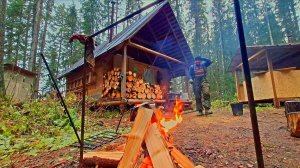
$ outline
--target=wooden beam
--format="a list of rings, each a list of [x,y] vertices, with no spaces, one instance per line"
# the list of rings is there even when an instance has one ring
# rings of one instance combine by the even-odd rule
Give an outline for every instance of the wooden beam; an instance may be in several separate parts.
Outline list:
[[[168,38],[170,31],[169,31],[165,37],[162,44],[161,45],[158,51],[158,52],[162,52],[160,51],[162,50],[167,38]],[[156,56],[154,61],[153,61],[152,65],[154,65],[157,59],[157,56]],[[170,67],[171,70],[171,64],[170,66],[169,62],[167,62],[169,67]]]
[[[296,70],[298,68],[296,67],[286,67],[288,68],[275,69],[275,71],[287,71]]]
[[[123,58],[122,67],[121,78],[122,76],[121,81],[122,79],[121,84],[121,97],[122,99],[126,99],[126,79],[127,63],[127,45],[125,45],[124,48]]]
[[[141,38],[136,36],[134,36],[133,39],[148,45],[152,46],[154,44]]]
[[[156,123],[154,123],[150,125],[145,136],[145,141],[147,149],[151,158],[152,162],[154,168],[174,168],[174,166],[171,158],[169,154],[169,151],[165,143],[164,144],[164,139],[163,139]]]
[[[149,124],[151,120],[153,114],[153,110],[141,107],[138,110],[137,117],[136,115],[135,121],[130,133],[127,135],[128,139],[125,148],[123,157],[120,162],[118,166],[118,168],[123,168],[134,167],[135,165],[135,160],[138,155],[140,152],[141,146],[148,128],[150,124]]]
[[[150,26],[148,22],[147,26],[150,31],[150,32],[155,40],[155,41],[159,41],[156,37],[151,26]],[[165,60],[166,64],[168,65],[169,69],[172,69],[172,67],[170,63],[168,62],[170,61]],[[154,62],[153,60],[153,64],[151,65],[154,65],[155,61],[156,63],[157,57],[156,55]],[[172,78],[174,75],[173,71],[172,70],[171,72]],[[159,50],[160,53],[162,48]],[[170,33],[169,31],[168,34]]]
[[[178,60],[166,55],[153,50],[140,45],[129,41],[128,42],[127,44],[132,47],[136,48],[149,53],[156,55],[167,60],[169,60],[180,64],[184,64],[184,63]]]
[[[263,49],[259,51],[253,55],[248,58],[248,60],[249,62],[259,56],[263,53],[267,51],[264,49]],[[235,69],[237,69],[243,65],[243,63],[239,63],[241,64],[237,65]]]
[[[238,72],[236,69],[234,74],[235,76],[235,82],[237,94],[237,98],[240,102],[240,98],[239,87],[239,83]]]
[[[266,52],[266,56],[268,67],[268,69],[270,73],[270,77],[273,91],[273,96],[274,96],[273,100],[275,109],[276,108],[279,108],[280,104],[277,96],[276,87],[274,78],[273,67],[272,59],[269,57],[268,52]]]
[[[186,90],[188,94],[188,98],[190,99],[191,98],[190,85],[188,77],[189,75],[189,69],[187,68],[185,68],[185,74],[186,74],[185,78],[186,86]]]
[[[178,43],[179,47],[180,50],[185,60],[185,63],[188,64],[188,62],[187,58],[186,58],[184,53],[181,47],[181,45],[179,45],[179,41],[177,35],[173,32],[175,32],[173,27],[172,26],[168,17],[165,11],[163,11],[164,14],[167,19],[167,21],[172,31],[177,43]]]

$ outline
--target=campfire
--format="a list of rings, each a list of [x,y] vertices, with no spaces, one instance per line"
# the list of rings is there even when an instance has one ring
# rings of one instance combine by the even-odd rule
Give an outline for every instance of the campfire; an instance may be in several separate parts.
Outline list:
[[[139,108],[131,132],[125,135],[127,138],[127,144],[115,147],[116,151],[106,152],[91,152],[84,155],[84,165],[87,166],[110,167],[126,168],[130,167],[149,168],[172,168],[179,167],[184,168],[203,167],[201,166],[195,166],[193,162],[186,157],[186,156],[173,146],[173,139],[169,133],[169,132],[177,127],[183,120],[182,116],[183,104],[179,99],[176,101],[172,111],[165,113],[160,109],[155,109],[155,110],[142,107]]]

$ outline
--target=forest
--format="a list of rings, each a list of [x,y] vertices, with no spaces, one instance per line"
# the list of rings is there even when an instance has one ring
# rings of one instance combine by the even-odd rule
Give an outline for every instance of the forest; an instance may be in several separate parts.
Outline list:
[[[10,63],[15,64],[21,67],[38,73],[37,81],[33,89],[44,95],[51,90],[50,82],[41,59],[37,54],[41,52],[45,54],[55,75],[59,74],[68,68],[83,56],[83,47],[78,43],[71,44],[67,41],[73,33],[92,34],[110,24],[111,5],[109,0],[92,0],[88,1],[84,0],[73,1],[37,0],[1,0],[1,14],[0,63]],[[235,54],[238,48],[238,43],[233,4],[231,0],[218,1],[194,0],[187,1],[175,0],[170,0],[171,4],[182,29],[194,55],[198,54],[211,59],[213,63],[209,71],[209,80],[213,99],[230,100],[234,99],[235,93],[233,75],[227,72],[228,66],[232,58]],[[289,0],[285,1],[279,0],[241,0],[242,14],[246,38],[248,46],[257,45],[266,45],[287,43],[288,36],[293,37],[294,42],[299,42],[299,11],[300,1],[294,0]],[[117,0],[116,5],[115,20],[122,18],[145,5],[152,1],[134,0],[125,1]],[[117,26],[115,30],[117,34],[141,16],[139,15]],[[96,38],[96,42],[100,44],[108,40],[108,33],[103,33]],[[1,87],[1,93],[4,93],[3,76],[0,79]]]
[[[51,70],[56,78],[84,56],[84,46],[77,41],[69,42],[70,37],[76,33],[90,35],[110,25],[112,20],[117,21],[156,0],[0,0],[0,146],[0,158],[5,166],[21,166],[23,160],[28,167],[39,167],[68,162],[70,167],[78,164],[78,156],[79,150],[68,146],[77,142],[69,120],[64,111],[59,101],[53,94],[53,85],[48,72],[39,54],[43,52],[48,62]],[[231,167],[242,165],[254,168],[256,163],[254,155],[250,156],[248,151],[255,151],[247,147],[253,145],[248,139],[252,138],[248,108],[244,115],[234,119],[228,112],[229,104],[237,101],[235,77],[229,70],[230,62],[239,50],[239,41],[233,0],[168,0],[184,35],[194,56],[200,55],[212,60],[207,76],[209,82],[213,113],[212,117],[198,118],[191,114],[184,115],[190,123],[183,123],[183,127],[171,133],[177,141],[173,144],[195,163],[207,166],[216,166],[225,165]],[[300,38],[299,18],[300,14],[300,0],[240,0],[241,10],[247,46],[288,44],[289,42],[300,43]],[[267,165],[275,167],[294,166],[300,163],[299,158],[295,157],[299,151],[292,138],[283,138],[286,134],[281,127],[286,128],[286,119],[282,114],[282,109],[273,109],[269,104],[264,107],[257,107],[260,125],[263,129],[262,140],[263,149],[267,154]],[[31,91],[33,95],[30,100],[15,104],[11,102],[12,98],[5,94],[8,88],[5,84],[5,64],[15,65],[36,74]],[[103,113],[95,113],[89,108],[86,114],[86,136],[91,136],[103,130],[114,130],[115,125],[122,114],[114,108],[106,108],[101,109]],[[76,95],[70,94],[65,99],[76,128],[80,133],[80,103]],[[114,27],[114,35],[116,35],[153,9],[151,8]],[[186,75],[172,80],[172,92],[186,92]],[[109,30],[94,38],[96,44],[100,45],[109,40]],[[126,118],[119,133],[128,133],[132,124]],[[219,138],[224,141],[211,144],[215,139],[207,135],[208,130],[212,132],[211,136],[222,133]],[[58,83],[62,93],[66,92],[66,79],[59,79]],[[190,136],[194,139],[187,144],[184,138]],[[114,14],[112,17],[112,2],[115,2]],[[235,144],[227,149],[228,144],[231,140]],[[87,97],[87,104],[93,101],[91,97]],[[293,158],[285,159],[292,154]],[[210,164],[211,159],[216,161]],[[207,128],[207,122],[211,127]]]

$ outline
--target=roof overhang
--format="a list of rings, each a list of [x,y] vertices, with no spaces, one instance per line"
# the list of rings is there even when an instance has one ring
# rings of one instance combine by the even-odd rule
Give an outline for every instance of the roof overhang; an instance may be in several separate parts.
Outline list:
[[[258,71],[267,70],[268,68],[266,57],[266,53],[272,60],[272,61],[274,69],[280,69],[290,67],[295,67],[300,70],[300,44],[296,43],[294,44],[287,44],[275,45],[253,46],[249,46],[247,47],[248,57],[250,69],[252,71]],[[242,66],[242,62],[240,50],[236,53],[236,54],[232,59],[231,63],[229,67],[229,71],[240,71]]]
[[[170,60],[160,57],[155,54],[143,51],[134,47],[129,45],[128,50],[128,55],[136,60],[162,68],[169,69],[172,73],[172,77],[183,76],[185,75],[185,71],[188,66],[192,64],[193,60],[193,57],[190,49],[178,23],[171,7],[167,0],[160,4],[152,11],[146,15],[142,17],[113,38],[111,42],[107,42],[99,46],[98,45],[94,51],[95,58],[100,58],[107,53],[112,51],[116,52],[116,47],[121,55],[123,50],[119,50],[125,45],[127,45],[127,41],[130,40],[134,43],[142,46],[149,49],[183,62],[185,64],[180,64]],[[60,78],[65,76],[69,74],[77,69],[83,65],[83,58],[70,68],[62,74],[61,73]]]

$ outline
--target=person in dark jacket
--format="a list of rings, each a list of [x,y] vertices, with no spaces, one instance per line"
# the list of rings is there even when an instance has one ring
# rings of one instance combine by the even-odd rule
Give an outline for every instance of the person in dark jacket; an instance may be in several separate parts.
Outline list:
[[[189,75],[190,82],[193,86],[193,89],[196,101],[196,107],[199,114],[201,117],[203,114],[203,106],[205,111],[205,115],[213,114],[210,110],[211,106],[209,88],[209,84],[206,78],[207,70],[207,68],[211,65],[212,61],[206,58],[204,58],[199,56],[195,58],[194,64],[190,66],[189,71]]]

